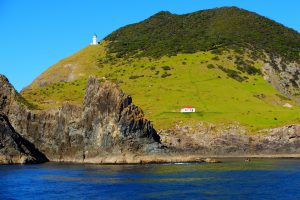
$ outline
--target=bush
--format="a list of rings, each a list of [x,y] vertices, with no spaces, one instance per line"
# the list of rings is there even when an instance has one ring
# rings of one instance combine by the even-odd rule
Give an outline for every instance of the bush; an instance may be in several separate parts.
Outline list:
[[[216,60],[216,61],[220,60],[218,56],[216,56],[212,58],[212,60]]]
[[[260,69],[258,69],[253,66],[251,66],[255,63],[252,61],[248,61],[250,60],[244,61],[242,57],[237,56],[235,62],[235,63],[237,66],[238,64],[237,69],[240,71],[244,73],[246,73],[250,75],[254,75],[258,74],[261,75],[261,73]],[[248,64],[249,63],[251,64]]]
[[[223,50],[221,49],[213,49],[211,52],[212,54],[221,55]]]
[[[243,65],[245,66],[238,66],[237,69],[242,72],[251,75],[261,74],[261,71],[258,69],[252,66],[248,65]]]
[[[227,56],[227,59],[232,60],[233,60],[233,57],[231,56]]]
[[[161,68],[164,70],[170,70],[172,69],[168,66],[162,66]]]
[[[254,94],[253,96],[259,99],[265,99],[266,97],[266,95],[264,94]]]
[[[220,69],[227,74],[227,76],[240,82],[244,81],[245,79],[239,75],[239,72],[231,69],[225,68],[221,66],[218,66],[219,68]]]
[[[216,67],[212,64],[208,64],[207,67],[208,69],[212,69]]]
[[[172,75],[173,74],[169,74],[166,72],[160,76],[163,78],[165,78]]]
[[[141,77],[144,77],[144,75],[138,75],[140,76],[136,75],[132,75],[134,76],[130,76],[129,79],[137,79]]]
[[[280,99],[286,101],[291,99],[280,94],[276,94],[276,96],[280,98]]]

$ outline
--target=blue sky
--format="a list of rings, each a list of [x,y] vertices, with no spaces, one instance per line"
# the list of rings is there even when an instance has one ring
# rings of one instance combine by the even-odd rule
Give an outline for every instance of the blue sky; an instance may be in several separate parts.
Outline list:
[[[255,12],[279,22],[300,32],[300,0],[126,0],[27,0],[0,0],[0,73],[6,75],[18,91],[29,84],[40,74],[50,66],[57,62],[61,59],[76,52],[90,43],[93,33],[97,34],[99,38],[103,38],[116,29],[125,25],[140,21],[162,10],[169,11],[173,13],[180,14],[191,12],[199,10],[224,6],[237,6]]]

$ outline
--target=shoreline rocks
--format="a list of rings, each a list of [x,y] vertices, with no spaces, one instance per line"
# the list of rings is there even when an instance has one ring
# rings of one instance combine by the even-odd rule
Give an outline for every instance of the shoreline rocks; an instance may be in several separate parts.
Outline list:
[[[175,129],[165,130],[161,131],[160,133],[162,140],[167,146],[171,146],[181,152],[189,152],[192,154],[196,153],[200,155],[229,156],[236,157],[234,156],[251,155],[272,155],[289,154],[291,155],[300,153],[300,125],[290,125],[277,128],[260,130],[255,134],[248,135],[245,129],[238,126],[218,127],[214,124],[214,128],[209,128],[213,125],[201,123],[196,127],[190,128],[188,132],[186,126],[182,127],[177,126]],[[180,129],[186,130],[184,132]]]

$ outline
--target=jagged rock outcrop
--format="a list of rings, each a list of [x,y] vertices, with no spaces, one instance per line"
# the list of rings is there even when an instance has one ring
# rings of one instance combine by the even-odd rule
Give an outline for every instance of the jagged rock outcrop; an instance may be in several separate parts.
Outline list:
[[[140,108],[132,104],[132,99],[121,91],[116,84],[108,82],[101,83],[95,78],[90,78],[87,85],[85,98],[82,106],[65,103],[62,107],[45,111],[37,111],[33,112],[27,109],[26,102],[14,89],[5,77],[2,76],[0,80],[0,90],[2,91],[1,110],[8,118],[15,130],[30,141],[36,145],[38,149],[46,155],[49,160],[56,161],[97,162],[105,162],[106,158],[119,157],[113,162],[126,162],[126,156],[131,156],[155,153],[163,151],[163,147],[160,143],[160,138],[150,122],[144,118],[144,114]]]
[[[9,122],[7,117],[4,115],[0,113],[0,164],[19,164],[36,163],[40,163],[48,161],[44,154],[43,154],[38,150],[36,149],[34,145],[17,133],[15,131]]]

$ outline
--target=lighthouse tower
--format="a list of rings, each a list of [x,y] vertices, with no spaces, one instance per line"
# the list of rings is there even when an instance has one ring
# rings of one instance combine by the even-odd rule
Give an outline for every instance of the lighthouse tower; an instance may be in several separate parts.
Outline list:
[[[95,34],[94,33],[92,41],[92,45],[97,45],[97,35]]]

